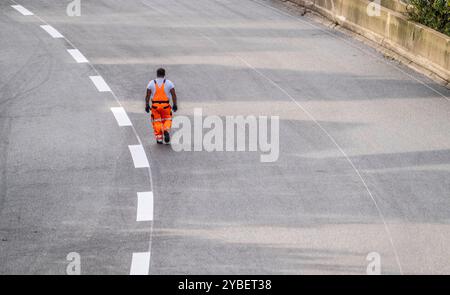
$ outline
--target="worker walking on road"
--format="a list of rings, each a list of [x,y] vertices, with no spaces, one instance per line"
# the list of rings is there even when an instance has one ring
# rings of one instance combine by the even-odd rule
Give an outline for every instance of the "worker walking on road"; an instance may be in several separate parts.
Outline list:
[[[157,71],[157,79],[150,81],[147,87],[146,104],[145,110],[149,114],[151,109],[151,116],[155,137],[158,144],[162,144],[164,139],[164,143],[169,144],[170,142],[170,129],[172,125],[172,111],[177,112],[177,98],[174,85],[170,80],[165,79],[165,69],[159,68]],[[172,105],[171,107],[170,100],[172,100]],[[151,106],[150,103],[150,98],[151,100]]]

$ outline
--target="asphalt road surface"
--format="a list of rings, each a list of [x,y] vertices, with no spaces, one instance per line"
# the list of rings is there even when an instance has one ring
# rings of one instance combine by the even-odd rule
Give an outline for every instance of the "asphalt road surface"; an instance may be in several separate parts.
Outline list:
[[[79,253],[80,274],[366,274],[370,257],[379,257],[382,274],[450,274],[450,91],[345,34],[318,23],[287,8],[278,2],[254,0],[81,0],[81,16],[68,16],[67,1],[4,0],[0,2],[0,274],[63,274],[72,269],[66,255],[73,252]],[[204,116],[279,116],[279,156],[276,162],[261,163],[259,151],[229,152],[175,151],[169,146],[155,145],[149,118],[144,109],[145,88],[159,66],[167,68],[167,77],[175,82],[179,98],[179,116],[192,117],[195,108],[201,108]],[[106,84],[101,93],[89,76],[102,76]],[[78,63],[67,49],[77,49],[89,61]],[[117,121],[110,108],[126,111],[125,121]],[[10,6],[20,4],[35,15],[26,15]],[[46,32],[41,25],[50,25],[65,38]],[[147,156],[138,153],[141,145]]]

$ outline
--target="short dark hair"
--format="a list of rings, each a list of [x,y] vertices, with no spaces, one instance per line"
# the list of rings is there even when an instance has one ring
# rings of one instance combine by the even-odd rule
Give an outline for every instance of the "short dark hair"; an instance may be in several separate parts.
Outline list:
[[[158,78],[162,78],[165,77],[165,69],[163,68],[159,68],[156,73]]]

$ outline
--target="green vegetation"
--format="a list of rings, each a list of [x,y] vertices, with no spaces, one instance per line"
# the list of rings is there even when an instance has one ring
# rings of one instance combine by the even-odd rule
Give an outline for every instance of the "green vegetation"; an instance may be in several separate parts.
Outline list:
[[[427,26],[450,36],[450,0],[408,0],[409,4],[411,5],[408,9],[408,14],[411,20],[412,20]]]

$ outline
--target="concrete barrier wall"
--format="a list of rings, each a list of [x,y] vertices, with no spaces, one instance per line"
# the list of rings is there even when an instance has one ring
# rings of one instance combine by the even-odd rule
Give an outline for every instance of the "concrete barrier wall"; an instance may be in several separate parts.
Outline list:
[[[306,7],[319,13],[345,27],[372,40],[404,57],[419,66],[426,69],[448,84],[450,83],[450,37],[422,25],[409,21],[403,14],[384,7],[378,7],[378,10],[372,10],[372,17],[368,11],[368,6],[372,8],[371,2],[366,0],[315,0],[314,2],[307,0],[290,0],[290,1]],[[378,12],[374,16],[374,12]]]
[[[399,12],[403,13],[407,11],[407,4],[399,0],[380,0],[380,2],[382,6],[397,12]]]

